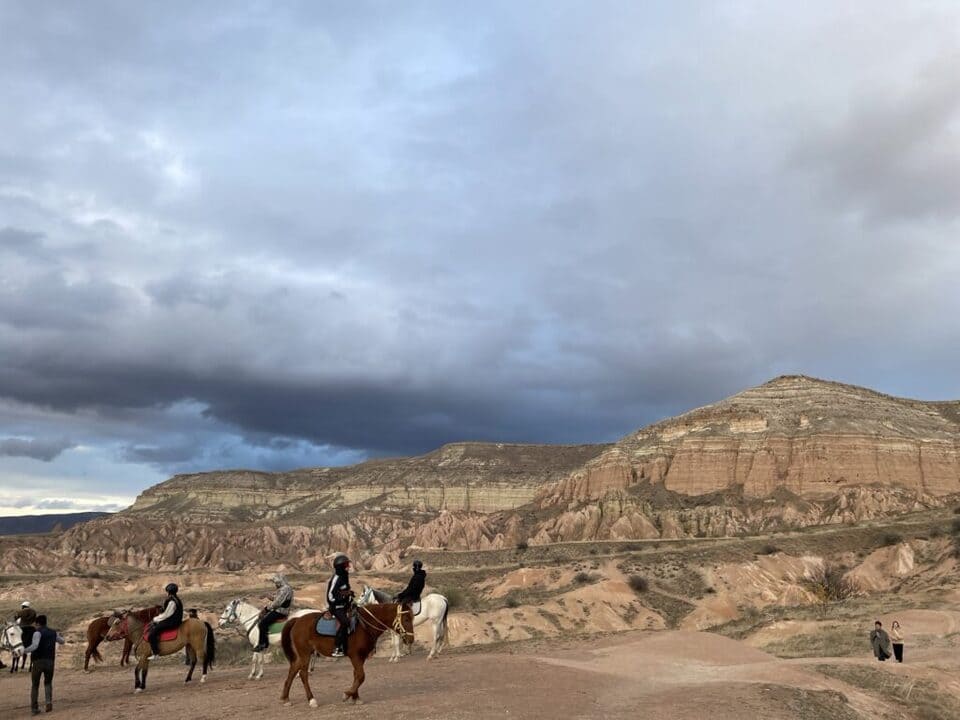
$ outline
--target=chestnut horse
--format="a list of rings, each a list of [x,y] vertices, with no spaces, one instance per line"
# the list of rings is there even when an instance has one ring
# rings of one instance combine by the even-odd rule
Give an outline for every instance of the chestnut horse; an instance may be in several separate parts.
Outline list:
[[[84,661],[84,672],[90,672],[89,663],[91,659],[102,663],[103,659],[97,648],[102,641],[106,640],[109,632],[112,615],[95,618],[89,625],[86,632],[87,642]],[[162,612],[162,608],[158,605],[150,608],[132,611],[137,618],[143,622],[149,622],[154,617]],[[121,667],[129,663],[129,656],[133,645],[129,639],[125,638],[120,661]]]
[[[349,699],[355,702],[359,700],[358,690],[365,678],[363,666],[366,660],[375,650],[380,635],[385,631],[398,633],[409,646],[414,640],[412,612],[397,603],[371,605],[357,608],[357,621],[355,630],[348,638],[346,654],[353,666],[354,676],[353,686],[344,691],[344,701]],[[281,699],[285,704],[290,705],[289,694],[294,677],[299,673],[310,707],[318,707],[307,678],[310,659],[314,653],[331,656],[335,647],[335,637],[323,636],[316,633],[316,623],[323,613],[315,612],[290,620],[284,625],[281,635],[282,648],[290,664]]]
[[[198,658],[203,662],[200,682],[204,684],[209,666],[213,665],[215,658],[215,640],[212,626],[207,622],[194,618],[188,618],[179,627],[176,637],[167,641],[162,640],[158,643],[160,656],[171,655],[187,647],[191,663],[185,682],[190,683]],[[135,677],[135,694],[145,690],[151,652],[150,644],[144,637],[145,624],[128,611],[115,614],[111,621],[111,628],[107,636],[108,640],[125,637],[132,643],[135,656],[138,661],[134,671]]]

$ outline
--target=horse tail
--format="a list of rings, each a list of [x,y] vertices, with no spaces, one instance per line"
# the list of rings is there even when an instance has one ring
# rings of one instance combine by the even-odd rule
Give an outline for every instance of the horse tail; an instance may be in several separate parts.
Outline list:
[[[205,652],[204,666],[208,667],[213,665],[215,661],[216,651],[216,646],[214,632],[212,627],[209,622],[203,621],[206,629]]]
[[[449,643],[448,613],[450,605],[449,600],[444,596],[444,601],[445,605],[443,615],[440,622],[439,629],[437,634],[438,648],[441,648]]]
[[[296,657],[291,638],[291,632],[295,622],[288,621],[283,626],[281,634],[281,643],[284,654],[290,663],[293,663]]]

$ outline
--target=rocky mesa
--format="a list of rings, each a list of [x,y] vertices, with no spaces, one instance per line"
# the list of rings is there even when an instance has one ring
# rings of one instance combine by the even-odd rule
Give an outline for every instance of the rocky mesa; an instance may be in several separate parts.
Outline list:
[[[36,570],[52,567],[123,566],[148,569],[207,568],[237,569],[281,563],[305,569],[323,566],[331,552],[346,550],[368,569],[389,568],[413,549],[492,550],[527,543],[715,537],[769,532],[821,524],[849,523],[927,509],[949,502],[960,489],[960,402],[922,402],[892,397],[863,388],[801,376],[784,376],[715,403],[645,427],[609,445],[553,446],[456,443],[419,457],[372,461],[345,468],[312,468],[283,473],[229,471],[177,476],[144,492],[129,510],[24,544],[12,538],[0,539],[0,568]]]

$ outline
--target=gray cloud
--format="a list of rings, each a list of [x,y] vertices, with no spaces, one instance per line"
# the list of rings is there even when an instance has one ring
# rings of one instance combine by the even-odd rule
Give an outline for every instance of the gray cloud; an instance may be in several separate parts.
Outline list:
[[[0,456],[21,457],[26,457],[48,462],[59,456],[63,452],[76,446],[76,444],[66,439],[40,439],[6,438],[0,440]]]
[[[395,9],[295,4],[267,10],[252,4],[223,17],[197,4],[173,3],[149,14],[129,3],[57,8],[39,16],[27,2],[0,5],[0,24],[12,31],[0,50],[0,103],[19,109],[0,118],[0,398],[6,405],[3,433],[15,437],[68,437],[118,464],[118,479],[135,466],[174,472],[242,465],[275,469],[424,451],[454,439],[581,443],[614,439],[650,421],[721,397],[780,373],[800,371],[927,397],[960,396],[954,365],[960,338],[943,319],[960,311],[954,287],[960,261],[956,245],[957,169],[954,6],[873,5],[869,19],[824,7],[654,8],[631,3],[453,6],[414,3]],[[94,473],[68,452],[62,471]]]

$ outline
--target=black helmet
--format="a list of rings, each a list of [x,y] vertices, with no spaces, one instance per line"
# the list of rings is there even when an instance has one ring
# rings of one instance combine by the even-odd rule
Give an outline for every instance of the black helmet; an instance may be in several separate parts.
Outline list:
[[[413,567],[414,571],[422,569],[423,565],[422,561],[418,559],[417,559],[413,561]]]
[[[178,586],[174,583],[170,583],[165,586],[165,591],[169,594],[176,594],[178,591]]]
[[[338,554],[335,558],[332,566],[336,569],[341,568],[345,568],[351,562],[348,556],[344,554]]]

